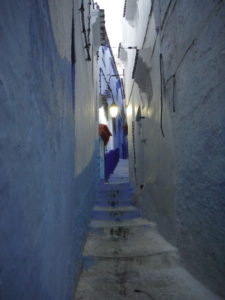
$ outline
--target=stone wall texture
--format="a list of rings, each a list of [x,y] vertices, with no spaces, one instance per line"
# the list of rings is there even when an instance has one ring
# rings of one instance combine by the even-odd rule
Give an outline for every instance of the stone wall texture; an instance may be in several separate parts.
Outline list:
[[[63,1],[31,0],[18,1],[2,0],[0,4],[0,123],[0,265],[0,300],[30,299],[40,299],[53,300],[72,299],[77,276],[79,275],[82,249],[94,193],[95,147],[96,134],[95,129],[95,117],[93,83],[91,72],[92,63],[87,63],[83,53],[78,3],[68,0]],[[81,81],[85,77],[86,86],[80,85],[76,88],[74,104],[73,90],[76,85],[72,84],[71,59],[72,23],[73,10],[75,22],[75,41],[76,51],[80,62],[75,65],[76,80]]]
[[[149,18],[148,29],[143,47],[147,51],[139,51],[139,57],[137,65],[132,96],[133,108],[133,131],[135,135],[135,146],[136,162],[133,158],[133,150],[132,125],[129,120],[129,132],[131,167],[131,175],[139,188],[138,195],[140,204],[146,217],[157,222],[160,230],[168,239],[179,247],[183,261],[193,274],[220,295],[225,296],[225,152],[225,104],[224,100],[225,92],[225,1],[208,0],[204,1],[166,0],[152,1],[152,12]],[[145,84],[142,77],[148,77],[149,86],[142,88],[139,83]],[[136,119],[139,107],[145,119]],[[138,71],[143,69],[143,63],[145,71],[143,75]],[[147,92],[147,88],[151,89],[151,93]]]

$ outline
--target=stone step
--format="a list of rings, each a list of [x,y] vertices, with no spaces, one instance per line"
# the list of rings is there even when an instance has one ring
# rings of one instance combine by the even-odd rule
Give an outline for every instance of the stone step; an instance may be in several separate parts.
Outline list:
[[[111,190],[120,189],[132,189],[132,187],[130,183],[128,182],[119,182],[117,183],[112,183],[114,184],[110,183],[100,184],[98,188],[100,190],[109,190],[113,189]]]
[[[125,196],[121,195],[117,195],[113,196],[107,196],[109,197],[105,196],[106,197],[102,196],[97,196],[96,199],[96,206],[97,204],[97,203],[102,202],[104,203],[119,202],[123,203],[128,202],[132,202],[132,200],[131,196],[123,195]]]
[[[104,220],[119,221],[123,221],[128,220],[134,218],[140,217],[141,215],[140,210],[136,208],[133,206],[129,206],[125,207],[123,206],[115,208],[111,207],[100,207],[98,206],[96,210],[96,206],[92,212],[92,219],[97,220]]]
[[[126,183],[130,182],[129,181],[129,179],[125,176],[119,176],[121,177],[117,176],[112,177],[114,176],[110,177],[109,182],[111,184]]]
[[[88,237],[87,243],[84,250],[84,268],[79,283],[77,287],[75,300],[97,300],[101,299],[114,300],[127,300],[125,299],[144,300],[152,299],[155,300],[222,300],[215,295],[195,279],[181,266],[177,249],[168,243],[157,231],[154,223],[144,224],[144,218],[137,226],[124,226],[124,221],[122,227],[97,227],[92,229]]]
[[[149,226],[151,227],[155,225],[155,223],[149,222],[149,221],[145,219],[140,217],[141,218],[136,218],[131,220],[123,221],[104,221],[92,220],[90,223],[89,227],[94,228],[103,228],[124,227],[141,226]]]
[[[105,198],[119,198],[117,197],[124,198],[128,198],[132,196],[133,192],[134,191],[128,190],[109,190],[105,191],[99,191],[96,195],[97,200],[99,198],[107,197]]]
[[[125,226],[121,227],[119,226],[115,227],[113,227],[104,229],[104,230],[96,232],[90,232],[83,253],[85,256],[106,257],[139,257],[156,255],[160,255],[164,252],[177,252],[177,249],[166,241],[156,230],[155,226],[141,226],[133,227]]]
[[[128,185],[125,183],[108,183],[110,184],[99,187],[96,191],[98,192],[103,191],[119,191],[117,190],[122,191],[134,191],[133,187],[129,184]]]
[[[95,211],[111,211],[109,212],[113,211],[112,212],[118,211],[121,212],[125,211],[123,212],[129,211],[133,211],[137,210],[137,207],[133,206],[129,205],[131,206],[112,207],[108,207],[96,206],[92,209]]]
[[[88,272],[84,270],[80,281],[77,287],[75,300],[125,300],[129,299],[134,300],[213,300],[217,300],[221,299],[204,287],[201,283],[196,280],[183,268],[179,266],[170,268],[151,269],[144,273],[141,266],[135,270],[130,272],[126,269],[120,269],[120,265],[118,263],[118,268],[110,269],[109,267],[108,271],[100,272],[91,271],[89,268]]]
[[[169,252],[164,251],[159,254],[155,254],[146,256],[122,257],[107,257],[85,256],[83,258],[83,267],[86,271],[90,270],[90,272],[97,272],[95,273],[102,272],[111,273],[113,274],[116,270],[120,272],[133,272],[141,269],[141,272],[146,272],[150,269],[155,269],[171,267],[175,266],[180,265],[180,259],[177,251],[167,251]]]
[[[129,206],[133,204],[131,199],[123,198],[118,198],[110,199],[100,198],[95,202],[96,206],[107,207],[118,207]]]

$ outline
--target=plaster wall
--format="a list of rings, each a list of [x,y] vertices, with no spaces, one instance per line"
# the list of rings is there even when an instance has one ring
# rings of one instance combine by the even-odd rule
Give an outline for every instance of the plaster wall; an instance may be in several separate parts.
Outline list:
[[[126,86],[127,102],[132,108],[132,114],[128,115],[129,135],[129,150],[131,177],[137,188],[137,200],[147,218],[156,221],[161,232],[166,238],[179,247],[184,263],[193,274],[220,295],[225,296],[225,270],[224,266],[225,258],[224,228],[225,212],[224,201],[225,197],[224,172],[225,158],[224,137],[225,125],[224,121],[225,115],[224,97],[225,91],[224,83],[225,75],[224,65],[225,59],[225,47],[224,32],[225,8],[224,1],[177,1],[153,1],[152,11],[139,10],[139,22],[146,19],[141,15],[149,15],[147,32],[143,45],[140,49],[134,81],[131,76],[133,54],[128,53],[126,71]],[[137,43],[142,38],[140,36],[132,36],[132,42],[136,37]],[[139,112],[145,119],[137,119]],[[128,30],[129,23],[124,28]],[[160,52],[162,56],[160,67]],[[139,8],[142,1],[138,1]]]
[[[91,207],[93,202],[95,169],[95,142],[97,135],[95,104],[93,62],[86,62],[83,56],[83,50],[78,2],[74,1],[76,61],[76,83],[72,82],[71,50],[73,1],[68,0],[61,2],[44,0],[38,1],[30,0],[20,1],[2,0],[1,4],[0,17],[0,38],[1,42],[0,53],[1,60],[0,81],[0,201],[0,300],[30,299],[50,299],[54,300],[73,299],[75,285],[80,269],[82,248]],[[75,104],[73,97],[74,85],[76,89]]]

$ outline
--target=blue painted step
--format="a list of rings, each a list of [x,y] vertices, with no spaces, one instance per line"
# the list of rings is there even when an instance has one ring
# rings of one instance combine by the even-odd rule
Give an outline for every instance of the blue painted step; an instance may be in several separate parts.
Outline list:
[[[141,217],[140,210],[132,206],[124,207],[125,206],[118,208],[110,208],[104,207],[106,208],[99,207],[95,207],[92,213],[92,218],[95,220],[117,221],[124,221],[129,220],[135,218]]]
[[[133,204],[131,200],[132,199],[126,199],[122,201],[120,201],[113,199],[111,200],[104,199],[96,201],[96,205],[98,206],[105,207],[119,207],[128,206]]]
[[[102,187],[102,186],[97,189],[97,194],[108,193],[131,193],[133,192],[133,188],[130,186],[124,186],[113,185],[109,186],[106,186]]]
[[[132,188],[131,184],[129,183],[122,183],[106,184],[100,184],[102,183],[98,184],[98,187],[101,189],[121,189]]]
[[[128,197],[126,198],[131,197],[131,196],[133,192],[132,190],[113,190],[115,191],[110,190],[108,191],[101,191],[96,194],[96,198],[98,198],[96,199],[104,197],[107,198],[116,198],[120,197],[122,198],[126,197]]]

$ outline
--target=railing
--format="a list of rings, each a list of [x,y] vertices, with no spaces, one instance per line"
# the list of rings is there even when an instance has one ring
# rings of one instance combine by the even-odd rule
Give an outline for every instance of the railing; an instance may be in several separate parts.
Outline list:
[[[117,148],[117,149],[109,151],[109,152],[105,154],[105,180],[107,181],[115,169],[119,160],[119,148]]]

